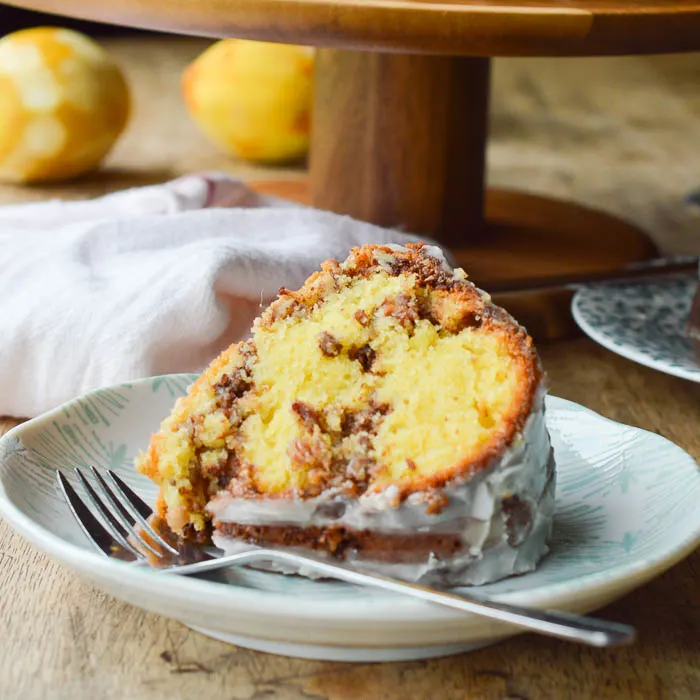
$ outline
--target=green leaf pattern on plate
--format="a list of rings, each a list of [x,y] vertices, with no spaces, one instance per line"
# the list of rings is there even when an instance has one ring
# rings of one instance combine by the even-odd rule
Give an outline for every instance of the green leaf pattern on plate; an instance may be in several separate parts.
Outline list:
[[[676,528],[698,532],[700,525],[696,504],[700,501],[700,477],[688,464],[689,456],[660,437],[608,421],[579,406],[560,399],[548,398],[548,422],[558,466],[557,507],[551,551],[534,573],[484,586],[483,591],[499,593],[557,585],[580,586],[588,576],[617,576],[621,569],[658,556]],[[183,394],[195,375],[174,375],[154,378],[92,393],[71,403],[48,419],[30,422],[0,440],[0,478],[7,495],[17,508],[47,529],[79,546],[90,548],[55,488],[55,469],[67,470],[92,465],[112,468],[149,501],[155,497],[155,486],[132,469],[133,459],[170,409],[175,397]],[[341,587],[344,600],[386,594],[332,582],[315,582],[300,578],[239,569],[226,575],[229,584],[304,597],[337,596]]]

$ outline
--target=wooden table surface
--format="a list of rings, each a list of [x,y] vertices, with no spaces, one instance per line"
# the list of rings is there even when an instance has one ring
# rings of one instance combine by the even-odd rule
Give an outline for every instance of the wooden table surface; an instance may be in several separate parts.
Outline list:
[[[470,654],[438,660],[375,665],[316,662],[283,658],[229,646],[108,597],[38,553],[0,521],[0,698],[117,699],[131,698],[221,697],[230,700],[262,698],[424,700],[579,698],[697,698],[700,686],[700,550],[658,579],[601,611],[601,615],[638,626],[640,640],[630,648],[604,652],[527,634]],[[646,227],[666,251],[700,252],[700,214],[683,206],[683,194],[700,184],[700,89],[700,55],[670,57],[572,60],[497,60],[488,176],[493,183],[571,197],[627,217]],[[135,100],[134,122],[101,172],[78,182],[47,188],[0,187],[0,204],[37,200],[52,196],[79,198],[158,181],[197,169],[222,169],[249,177],[288,177],[297,171],[255,168],[226,160],[202,139],[188,121],[178,97],[178,71],[206,45],[202,41],[142,38],[110,42],[131,79]],[[581,338],[540,348],[554,393],[581,403],[613,419],[655,431],[700,457],[700,393],[696,385],[640,367]],[[0,418],[0,433],[18,421]]]

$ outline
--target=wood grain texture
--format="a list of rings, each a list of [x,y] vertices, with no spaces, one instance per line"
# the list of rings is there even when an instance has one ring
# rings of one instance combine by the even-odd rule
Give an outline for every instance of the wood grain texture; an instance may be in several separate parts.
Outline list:
[[[476,56],[592,55],[690,51],[700,48],[700,3],[653,0],[327,0],[134,0],[90,0],[12,0],[9,4],[63,15],[124,25],[200,36],[235,37],[342,48]]]
[[[99,700],[196,698],[314,700],[504,700],[511,698],[573,700],[692,700],[700,686],[697,644],[700,633],[700,551],[656,580],[600,612],[602,616],[637,624],[641,639],[631,648],[610,651],[594,650],[527,635],[467,655],[426,662],[354,665],[293,660],[230,647],[110,598],[53,563],[0,523],[0,699],[5,700]],[[613,212],[647,229],[666,252],[700,253],[700,213],[683,206],[683,194],[700,184],[697,165],[700,154],[700,56],[556,61],[495,61],[488,174],[491,183],[569,198]],[[57,196],[79,198],[175,176],[194,169],[219,169],[261,179],[291,176],[288,169],[257,169],[225,159],[195,131],[179,98],[178,71],[207,45],[202,41],[144,39],[109,43],[133,84],[134,121],[100,173],[72,183],[35,188],[0,186],[0,205]],[[577,401],[609,417],[659,433],[700,458],[700,387],[630,363],[583,338],[540,348],[555,394]],[[2,420],[3,430],[15,422]]]
[[[484,235],[475,241],[457,242],[456,247],[448,245],[456,263],[469,271],[469,278],[479,286],[489,291],[496,285],[512,280],[541,282],[565,274],[601,273],[618,270],[630,263],[648,258],[657,252],[653,243],[634,226],[615,217],[573,203],[510,190],[493,189],[486,192],[483,226]],[[558,340],[576,335],[578,331],[569,311],[573,292],[563,289],[544,289],[535,291],[494,294],[494,300],[517,318],[538,342]],[[263,193],[329,209],[333,208],[332,198],[322,197],[327,206],[313,200],[307,179],[254,181],[250,184]],[[351,194],[349,200],[359,206],[357,211],[338,208],[339,212],[381,221],[382,207],[363,209],[368,204],[380,205],[384,202]],[[315,180],[320,188],[328,181],[329,192],[337,192],[335,185],[342,171],[325,170],[324,178],[311,174],[311,187]],[[418,168],[414,178],[417,199],[421,196]],[[361,177],[347,179],[348,185],[355,181],[361,189]],[[453,193],[457,199],[460,190],[456,187]]]
[[[435,236],[450,246],[483,238],[483,207],[489,83],[489,59],[442,57],[323,49],[317,54],[310,178],[313,205],[381,225]]]
[[[485,198],[485,161],[488,118],[490,59],[398,54],[321,49],[317,58],[309,193],[297,182],[297,200],[383,226],[431,236],[451,250],[457,262],[468,270],[472,279],[488,290],[490,281],[613,270],[656,253],[654,247],[641,230],[619,219],[573,204],[513,191],[490,190]],[[496,299],[528,327],[536,340],[554,340],[569,336],[574,330],[569,311],[571,293],[550,290]],[[266,191],[282,197],[282,183],[264,184]]]

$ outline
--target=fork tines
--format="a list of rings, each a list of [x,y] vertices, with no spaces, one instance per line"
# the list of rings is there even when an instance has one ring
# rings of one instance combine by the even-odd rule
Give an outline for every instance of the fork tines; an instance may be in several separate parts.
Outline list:
[[[111,470],[105,470],[105,477],[94,466],[89,468],[93,479],[89,480],[82,469],[74,468],[74,473],[82,487],[86,498],[82,499],[62,472],[57,471],[58,484],[65,497],[74,516],[85,535],[104,555],[113,556],[127,552],[132,560],[146,560],[149,553],[159,559],[169,554],[178,555],[177,551],[163,539],[147,520],[152,514],[151,508],[118,476]]]

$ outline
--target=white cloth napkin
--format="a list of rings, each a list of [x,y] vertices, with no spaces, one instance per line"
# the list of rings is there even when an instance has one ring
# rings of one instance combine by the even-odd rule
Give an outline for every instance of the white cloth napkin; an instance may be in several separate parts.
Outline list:
[[[404,243],[415,238],[348,218],[261,196],[223,174],[191,175],[163,185],[130,190],[83,202],[50,201],[45,203],[0,207],[0,415],[34,416],[94,388],[156,374],[201,370],[221,350],[246,334],[261,305],[273,298],[281,286],[296,288],[327,258],[343,259],[351,247],[369,242]]]

